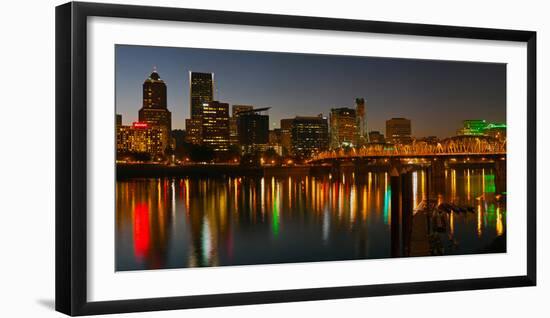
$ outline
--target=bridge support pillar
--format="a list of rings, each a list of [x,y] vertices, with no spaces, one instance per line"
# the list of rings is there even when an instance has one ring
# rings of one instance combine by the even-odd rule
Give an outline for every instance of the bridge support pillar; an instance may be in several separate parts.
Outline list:
[[[506,162],[508,161],[501,159],[503,158],[505,159],[504,155],[502,158],[498,157],[495,161],[495,185],[497,194],[501,194],[502,192],[506,192],[506,179],[507,175]]]
[[[427,196],[430,200],[432,194],[435,196],[445,191],[445,161],[440,158],[433,158],[431,162],[431,166],[428,170],[428,177],[427,179],[430,184],[428,190]]]
[[[367,159],[357,159],[354,163],[354,171],[356,175],[366,175],[368,172],[368,166],[369,160]]]
[[[339,161],[334,161],[331,166],[330,173],[332,174],[333,178],[335,177],[339,178],[341,170],[341,166]]]
[[[401,221],[402,243],[402,256],[410,256],[410,246],[412,230],[413,202],[413,195],[412,174],[410,171],[401,175]]]
[[[391,257],[410,256],[410,246],[412,230],[413,204],[413,195],[412,172],[409,171],[399,174],[397,169],[393,169],[390,175],[391,197],[390,224],[391,240]]]
[[[391,246],[391,257],[400,257],[400,203],[401,183],[401,179],[398,173],[392,173],[390,176],[391,202],[390,200],[391,207],[390,212],[390,216]]]

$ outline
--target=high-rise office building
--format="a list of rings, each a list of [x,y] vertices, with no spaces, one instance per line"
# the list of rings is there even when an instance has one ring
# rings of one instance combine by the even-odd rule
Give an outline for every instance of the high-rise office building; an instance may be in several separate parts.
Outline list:
[[[369,135],[367,129],[367,113],[366,106],[364,98],[356,98],[355,102],[356,102],[357,127],[358,131],[358,138],[357,142],[359,146],[367,144],[369,140]]]
[[[281,141],[282,151],[283,155],[291,155],[292,151],[292,124],[294,120],[293,118],[291,119],[281,119],[280,121],[281,135]]]
[[[345,146],[355,146],[357,143],[357,138],[358,134],[356,109],[344,107],[342,108],[335,108],[331,109],[330,118],[330,137],[331,141],[330,144],[331,148],[337,148]]]
[[[157,127],[163,130],[162,148],[165,149],[169,146],[170,141],[171,123],[171,113],[167,108],[167,88],[165,82],[160,77],[155,68],[148,78],[143,82],[143,90],[142,107],[138,112],[139,122],[148,124],[148,126]]]
[[[409,119],[401,118],[393,118],[386,121],[386,140],[396,144],[406,144],[412,141],[411,133],[412,135],[411,122]]]
[[[237,121],[239,143],[244,154],[245,153],[252,153],[256,151],[263,151],[267,149],[269,141],[269,116],[261,113],[267,111],[269,107],[266,108],[263,108],[240,112]]]
[[[202,116],[202,108],[204,103],[210,102],[214,100],[214,73],[189,72],[190,88],[190,110],[191,118],[199,117]]]
[[[229,119],[229,105],[226,103],[221,103],[217,101],[212,101],[203,104],[202,115],[202,144],[211,147],[214,151],[219,152],[228,151],[230,142]]]
[[[250,105],[233,105],[232,108],[232,115],[229,120],[230,132],[230,144],[233,145],[238,145],[239,143],[238,133],[237,120],[238,117],[240,112],[253,110],[254,106]]]
[[[317,152],[327,150],[329,143],[328,122],[326,117],[321,115],[309,117],[298,116],[293,119],[291,133],[292,131],[292,152],[294,156],[301,158],[307,159]]]
[[[190,118],[186,120],[186,130],[187,134],[186,137],[188,142],[195,144],[202,144],[202,127],[203,105],[214,100],[214,74],[212,73],[189,72],[190,106]]]

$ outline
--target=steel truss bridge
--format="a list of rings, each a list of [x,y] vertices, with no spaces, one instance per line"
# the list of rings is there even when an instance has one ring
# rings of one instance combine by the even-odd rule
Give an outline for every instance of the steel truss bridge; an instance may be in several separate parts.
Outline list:
[[[445,139],[437,143],[430,143],[422,141],[404,145],[371,144],[357,148],[342,148],[321,152],[313,156],[308,162],[311,163],[317,163],[338,160],[387,158],[419,158],[442,157],[494,157],[506,155],[506,140],[501,141],[491,137],[479,136],[458,136]]]

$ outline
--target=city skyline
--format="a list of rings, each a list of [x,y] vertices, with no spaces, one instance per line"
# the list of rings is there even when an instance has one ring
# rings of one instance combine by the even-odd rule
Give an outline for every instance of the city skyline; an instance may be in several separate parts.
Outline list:
[[[268,264],[506,252],[506,214],[506,185],[507,155],[505,64],[490,64],[211,50],[117,46],[116,107],[116,271],[196,267]]]
[[[117,45],[116,82],[116,112],[122,114],[124,125],[137,121],[137,111],[141,106],[141,88],[144,79],[155,66],[167,86],[167,105],[172,114],[172,129],[185,129],[185,119],[190,118],[189,71],[215,73],[215,86],[214,99],[230,105],[241,104],[271,107],[269,113],[270,129],[279,128],[280,119],[322,114],[328,118],[331,108],[354,107],[355,98],[363,96],[366,100],[366,111],[369,131],[385,131],[386,120],[395,117],[405,117],[413,121],[412,130],[413,136],[421,137],[435,135],[442,138],[454,135],[463,120],[481,118],[497,122],[506,122],[506,77],[504,64],[457,62],[303,54],[135,46]],[[439,119],[444,115],[446,120]],[[440,105],[456,105],[446,107]]]

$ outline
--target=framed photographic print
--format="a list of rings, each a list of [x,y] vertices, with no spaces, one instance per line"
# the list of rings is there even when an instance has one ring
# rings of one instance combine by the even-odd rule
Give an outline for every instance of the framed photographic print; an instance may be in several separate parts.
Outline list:
[[[171,8],[71,2],[56,8],[56,310],[71,315],[81,315],[449,291],[536,285],[536,148],[536,32]]]

